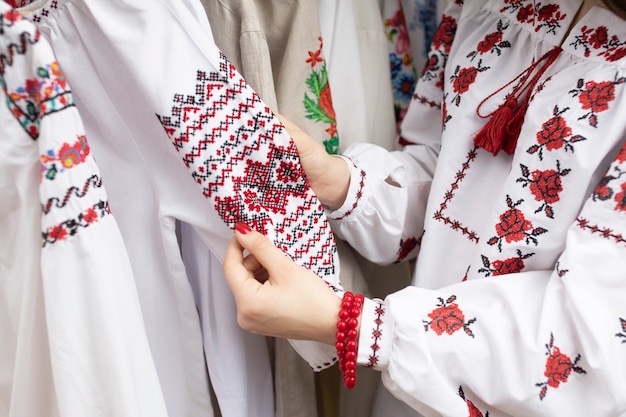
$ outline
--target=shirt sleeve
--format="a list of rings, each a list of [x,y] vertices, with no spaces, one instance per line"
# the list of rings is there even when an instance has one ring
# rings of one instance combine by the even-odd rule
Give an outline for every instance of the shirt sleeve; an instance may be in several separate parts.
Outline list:
[[[359,345],[359,364],[382,370],[384,384],[397,396],[422,413],[448,416],[469,415],[530,415],[538,416],[567,415],[616,416],[626,411],[626,315],[624,304],[626,255],[626,191],[626,144],[568,231],[565,249],[554,270],[535,271],[467,281],[434,291],[411,286],[384,299],[365,302]]]
[[[456,23],[462,11],[461,5],[454,1],[445,11],[429,52],[427,63],[418,81],[412,100],[402,123],[398,140],[400,150],[390,151],[372,144],[354,144],[346,150],[345,155],[350,159],[351,179],[348,195],[342,207],[328,214],[335,232],[371,261],[379,263],[390,263],[415,257],[417,250],[417,242],[414,236],[421,236],[427,200],[441,144],[442,124],[447,115],[443,98],[443,81],[445,68],[456,31]],[[363,238],[375,233],[376,239]]]

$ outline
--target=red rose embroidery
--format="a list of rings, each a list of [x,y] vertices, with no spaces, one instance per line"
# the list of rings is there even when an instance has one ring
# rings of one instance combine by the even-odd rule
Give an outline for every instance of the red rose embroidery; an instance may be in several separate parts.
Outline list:
[[[457,28],[457,24],[456,20],[452,17],[443,14],[441,22],[437,31],[434,36],[432,43],[436,49],[442,49],[446,53],[450,52],[449,51],[455,36]]]
[[[466,398],[463,390],[461,386],[459,388],[459,395],[466,403],[468,407],[469,417],[490,417],[488,412],[483,416],[482,412],[473,404],[473,402]]]
[[[625,182],[621,184],[621,192],[618,192],[615,196],[614,200],[616,203],[615,210],[624,211],[626,211],[626,182]]]
[[[583,110],[589,110],[589,112],[578,118],[580,119],[588,119],[590,125],[594,127],[598,126],[598,114],[609,109],[610,105],[614,100],[616,95],[615,92],[616,86],[626,82],[626,77],[619,77],[616,75],[614,81],[607,81],[597,82],[593,80],[585,82],[583,79],[579,79],[576,88],[568,92],[578,99]]]
[[[558,202],[560,199],[559,193],[563,190],[561,177],[568,175],[571,169],[561,169],[559,161],[557,159],[557,169],[540,170],[530,171],[525,165],[521,164],[522,177],[517,179],[517,182],[523,183],[524,187],[529,186],[531,192],[534,196],[535,200],[544,203],[535,212],[544,211],[548,217],[553,218],[554,214],[552,204]]]
[[[537,383],[536,386],[542,387],[540,394],[540,399],[543,399],[547,393],[548,387],[558,388],[561,383],[567,382],[572,371],[581,374],[586,374],[586,371],[577,365],[578,362],[581,356],[579,353],[573,362],[568,355],[562,354],[558,347],[554,346],[554,338],[551,333],[549,344],[546,345],[548,359],[546,360],[544,375],[548,378],[547,381],[541,383]]]
[[[469,90],[470,87],[476,80],[478,73],[488,70],[491,67],[483,67],[481,59],[476,67],[469,67],[461,68],[457,66],[454,73],[451,77],[453,81],[453,90],[456,94],[451,101],[455,103],[458,106],[460,102],[461,95]]]
[[[487,256],[481,255],[483,267],[478,270],[479,273],[483,273],[487,276],[497,276],[521,272],[525,267],[524,260],[534,255],[534,253],[524,254],[518,248],[517,252],[517,256],[508,258],[503,260],[494,260],[492,263]]]
[[[607,44],[609,40],[608,30],[605,26],[601,26],[597,28],[590,34],[588,39],[591,46],[594,48],[598,49]]]
[[[561,114],[570,109],[559,110],[557,105],[553,110],[553,117],[542,124],[542,129],[536,134],[537,144],[530,147],[527,151],[530,154],[538,153],[540,160],[543,160],[543,149],[551,151],[563,148],[567,151],[574,152],[573,143],[586,140],[586,138],[580,135],[573,135],[573,129],[567,125],[566,119]]]
[[[435,309],[427,316],[432,320],[428,321],[423,321],[426,332],[430,327],[437,335],[441,335],[444,333],[451,335],[461,329],[465,331],[470,337],[474,337],[469,325],[475,322],[475,318],[468,320],[466,323],[464,313],[460,310],[458,305],[454,302],[457,297],[453,295],[444,301],[443,298],[438,298],[439,300],[438,308]]]
[[[517,242],[525,239],[527,243],[532,242],[536,245],[537,243],[536,236],[540,235],[548,231],[543,228],[533,226],[532,222],[526,219],[522,211],[516,208],[524,200],[520,200],[514,203],[511,198],[507,195],[507,204],[509,208],[499,217],[500,221],[495,227],[497,235],[488,240],[488,245],[498,245],[498,249],[502,252],[502,242],[503,238],[507,243]]]
[[[400,250],[397,259],[398,263],[399,262],[405,259],[410,252],[418,245],[418,241],[419,240],[414,237],[412,237],[405,240],[401,239],[400,244]]]

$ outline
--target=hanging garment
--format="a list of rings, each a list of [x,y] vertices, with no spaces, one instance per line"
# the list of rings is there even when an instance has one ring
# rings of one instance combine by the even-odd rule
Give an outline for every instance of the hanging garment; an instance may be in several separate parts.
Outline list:
[[[242,331],[237,324],[233,302],[227,303],[231,311],[213,311],[213,320],[203,320],[205,335],[229,334],[228,338],[210,337],[210,355],[205,356],[198,309],[181,257],[175,229],[177,221],[190,225],[219,261],[223,255],[236,221],[243,221],[266,234],[297,261],[318,273],[337,289],[336,247],[322,208],[304,180],[293,143],[268,108],[213,43],[209,25],[198,2],[158,1],[151,0],[112,3],[55,0],[34,3],[23,9],[49,40],[74,87],[76,99],[108,187],[111,206],[115,211],[132,264],[150,343],[170,416],[205,416],[211,409],[207,376],[207,367],[223,416],[257,415],[259,409],[272,409],[274,396],[267,382],[271,376],[265,338]],[[335,361],[334,347],[315,343],[292,342],[313,369],[323,369]],[[228,289],[216,285],[217,297],[233,299]]]
[[[0,2],[0,147],[0,332],[0,415],[4,417],[44,416],[53,417],[106,417],[168,416],[149,346],[128,256],[79,115],[70,86],[47,41],[32,24],[5,3]]]
[[[566,415],[616,416],[625,414],[626,284],[626,219],[625,215],[626,107],[626,23],[605,8],[594,7],[568,32],[582,1],[559,1],[533,6],[535,2],[492,0],[485,2],[452,2],[442,19],[427,65],[402,126],[403,151],[389,152],[371,145],[356,145],[346,152],[353,160],[351,191],[343,207],[330,215],[335,232],[373,259],[384,263],[417,255],[414,285],[379,301],[365,303],[359,344],[359,363],[381,370],[384,383],[394,395],[425,415],[543,416]],[[519,103],[527,105],[521,129],[512,150],[488,151],[474,136],[484,128],[490,115],[526,82],[532,82]]]

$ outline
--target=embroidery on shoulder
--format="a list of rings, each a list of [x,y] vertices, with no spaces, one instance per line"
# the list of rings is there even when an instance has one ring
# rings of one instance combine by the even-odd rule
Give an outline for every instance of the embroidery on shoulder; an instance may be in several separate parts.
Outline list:
[[[559,4],[553,3],[547,3],[537,2],[530,0],[504,0],[505,6],[500,9],[502,13],[507,12],[512,15],[514,14],[516,20],[520,23],[533,25],[536,33],[542,30],[547,34],[556,34],[557,29],[562,28],[561,23],[567,17],[566,13],[561,12]]]
[[[508,25],[504,24],[501,19],[497,24],[496,30],[486,35],[477,45],[476,49],[467,55],[471,62],[476,56],[483,55],[487,53],[496,54],[499,56],[502,54],[502,49],[511,47],[511,43],[507,40],[503,40],[504,32],[508,27]]]
[[[462,330],[469,336],[473,338],[475,337],[469,326],[476,321],[476,317],[465,321],[465,316],[463,312],[456,302],[456,295],[452,295],[445,300],[439,296],[437,307],[428,314],[429,320],[423,320],[425,332],[431,329],[438,335],[446,334],[451,335],[460,330]]]
[[[311,120],[328,124],[326,131],[331,138],[323,141],[326,151],[330,154],[339,154],[339,139],[336,124],[336,116],[332,101],[331,91],[327,72],[326,63],[322,55],[323,39],[319,37],[320,47],[315,51],[308,51],[309,56],[305,62],[311,64],[311,74],[306,81],[309,90],[313,95],[312,99],[306,92],[304,96],[304,105],[306,112],[306,117]],[[321,67],[319,71],[315,70],[317,63],[321,63]]]
[[[421,77],[423,81],[431,81],[436,80],[435,85],[442,90],[444,89],[444,70],[453,40],[455,36],[457,28],[457,21],[453,17],[444,14],[439,25],[438,29],[433,38],[431,49],[428,55],[427,60],[422,72]]]
[[[579,117],[578,120],[582,120],[587,119],[590,125],[594,127],[598,127],[598,114],[609,109],[611,103],[615,100],[616,96],[615,92],[616,86],[626,83],[626,78],[616,74],[614,80],[598,82],[594,80],[586,81],[582,78],[578,80],[576,87],[568,92],[574,97],[578,97],[579,102],[583,110],[588,110],[588,112]]]
[[[535,384],[537,387],[541,387],[539,396],[542,401],[547,393],[549,387],[554,388],[558,388],[561,383],[567,382],[572,372],[580,374],[586,374],[586,370],[577,365],[582,355],[578,354],[573,361],[565,354],[560,351],[559,347],[554,345],[554,337],[551,332],[549,343],[545,345],[547,358],[545,366],[544,376],[547,377],[547,381]]]
[[[467,399],[463,390],[462,386],[459,386],[459,392],[458,390],[459,395],[466,403],[468,407],[469,415],[468,417],[489,417],[489,412],[486,412],[483,416],[483,413],[468,399]]]
[[[604,58],[608,62],[614,62],[626,56],[626,40],[620,39],[617,35],[609,33],[609,29],[604,26],[593,27],[583,26],[581,29],[581,33],[575,36],[575,40],[570,44],[574,49],[583,48],[585,57],[596,56]]]

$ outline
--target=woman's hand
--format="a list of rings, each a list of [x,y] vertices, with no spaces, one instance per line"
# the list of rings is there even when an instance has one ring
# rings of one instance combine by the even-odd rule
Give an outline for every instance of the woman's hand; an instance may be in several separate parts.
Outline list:
[[[323,146],[309,135],[294,124],[280,115],[276,114],[277,117],[285,127],[297,146],[302,166],[312,188],[322,204],[332,209],[337,209],[343,204],[348,190],[350,179],[350,173],[348,168],[343,160],[332,156],[328,154]]]
[[[326,283],[311,271],[295,263],[285,254],[273,245],[271,241],[261,234],[252,230],[246,225],[238,222],[236,234],[228,246],[223,264],[223,269],[236,301],[238,313],[238,323],[244,329],[252,332],[280,338],[313,340],[330,344],[335,344],[336,323],[341,305],[341,299],[333,293]],[[251,254],[244,256],[244,249]]]

